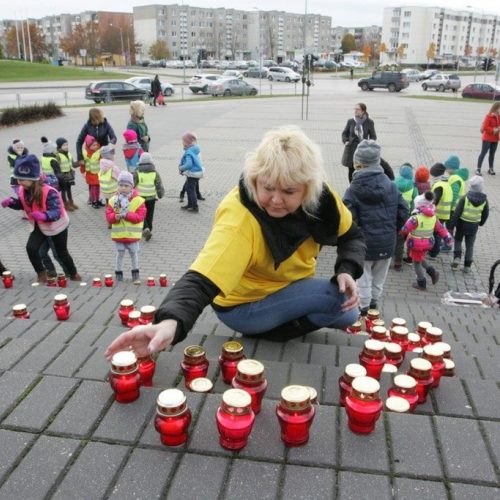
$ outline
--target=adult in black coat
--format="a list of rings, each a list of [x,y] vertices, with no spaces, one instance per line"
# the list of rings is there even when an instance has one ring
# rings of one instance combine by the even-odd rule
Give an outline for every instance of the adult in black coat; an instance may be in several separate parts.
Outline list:
[[[116,144],[117,138],[113,129],[99,108],[91,108],[89,111],[89,118],[82,128],[77,139],[76,148],[77,159],[79,162],[83,161],[82,148],[86,135],[91,135],[98,141],[101,146],[108,145],[109,143]]]
[[[356,103],[354,110],[354,117],[348,120],[342,134],[342,141],[345,146],[341,164],[349,168],[348,172],[349,182],[351,182],[354,171],[353,159],[354,153],[359,143],[364,139],[369,139],[376,140],[377,137],[373,120],[369,118],[366,105],[363,103]]]
[[[149,105],[153,105],[156,106],[156,102],[158,97],[161,93],[162,92],[161,85],[158,75],[155,75],[155,77],[151,82],[151,90],[152,100]]]

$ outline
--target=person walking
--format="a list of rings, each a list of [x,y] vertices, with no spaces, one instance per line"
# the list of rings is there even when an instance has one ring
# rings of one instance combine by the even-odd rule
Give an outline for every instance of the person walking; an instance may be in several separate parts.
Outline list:
[[[151,139],[149,133],[148,127],[144,119],[145,109],[145,105],[143,101],[137,100],[131,102],[129,110],[130,118],[126,128],[136,132],[138,141],[144,152],[148,152]]]
[[[162,92],[161,85],[158,75],[155,75],[154,79],[151,82],[151,96],[150,105],[156,106],[157,104],[157,100],[159,96]]]
[[[433,202],[435,206],[435,214],[442,225],[445,227],[451,216],[451,205],[453,197],[453,192],[451,187],[448,182],[449,178],[446,168],[443,163],[435,163],[430,169],[430,174],[432,177],[432,185],[431,190],[433,194]],[[436,231],[433,239],[434,243],[433,247],[429,252],[429,257],[433,259],[437,257],[441,250],[441,239],[440,232]],[[445,244],[445,248],[450,246]]]
[[[197,136],[190,132],[186,132],[182,137],[182,141],[184,152],[179,165],[179,171],[187,177],[186,183],[187,205],[180,208],[191,212],[198,213],[199,209],[198,207],[199,179],[203,177],[204,173],[204,169],[200,160],[200,148],[197,142]]]
[[[89,111],[89,118],[82,128],[78,136],[76,144],[77,161],[82,165],[83,158],[82,149],[85,139],[89,135],[94,137],[101,146],[109,144],[116,144],[117,138],[113,129],[105,117],[101,109],[97,108],[91,108]]]
[[[71,211],[77,210],[79,207],[74,202],[72,194],[72,186],[75,185],[75,176],[74,169],[78,164],[73,161],[73,157],[69,151],[69,143],[64,137],[60,137],[56,140],[57,152],[57,160],[60,166],[61,174],[59,179],[59,183],[61,194],[66,210]]]
[[[500,137],[500,102],[495,102],[491,107],[489,112],[483,120],[481,128],[482,138],[482,145],[480,154],[478,158],[477,165],[476,175],[481,175],[481,169],[484,158],[489,151],[488,158],[488,163],[489,165],[488,174],[495,175],[494,164],[495,155]]]
[[[342,141],[344,145],[344,150],[341,163],[348,168],[348,176],[349,182],[351,182],[354,171],[353,159],[354,153],[359,143],[364,139],[376,140],[377,137],[373,120],[369,116],[367,112],[367,106],[363,103],[357,103],[354,108],[354,117],[348,120],[342,134]]]

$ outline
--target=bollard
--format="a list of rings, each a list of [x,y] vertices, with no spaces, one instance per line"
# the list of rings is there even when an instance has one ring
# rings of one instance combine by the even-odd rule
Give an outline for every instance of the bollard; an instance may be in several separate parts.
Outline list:
[[[272,96],[273,95],[272,90],[272,83],[270,83],[270,95]]]
[[[181,90],[181,100],[184,100],[184,88],[182,85]]]
[[[68,106],[68,96],[67,91],[64,91],[64,96],[65,106]]]
[[[20,109],[21,105],[21,97],[19,93],[17,94],[16,95],[17,105]]]

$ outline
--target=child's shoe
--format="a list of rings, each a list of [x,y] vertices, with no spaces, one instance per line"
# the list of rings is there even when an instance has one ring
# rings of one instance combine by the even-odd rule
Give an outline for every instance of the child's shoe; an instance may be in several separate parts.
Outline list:
[[[74,210],[78,210],[79,209],[79,205],[78,207],[74,202],[74,201],[71,200],[69,203],[72,209]]]
[[[134,285],[140,285],[141,283],[140,279],[139,270],[137,269],[131,271],[132,275],[132,280]]]
[[[479,169],[477,169],[475,174],[479,176],[482,176],[481,170]]]
[[[394,270],[397,271],[401,271],[402,269],[402,262],[395,262],[394,265]]]
[[[488,168],[488,174],[491,175],[496,175],[494,170],[490,168],[489,170]]]
[[[444,244],[440,247],[440,252],[447,253],[449,253],[452,249],[452,247],[448,245]]]
[[[454,258],[454,259],[451,264],[451,268],[454,270],[457,270],[459,267],[461,260],[458,258]]]
[[[82,279],[80,275],[78,274],[80,273],[76,273],[72,275],[70,275],[70,280],[73,281],[78,281],[78,282],[82,281]]]
[[[427,274],[431,277],[432,284],[435,285],[439,280],[440,273],[435,268],[431,267],[430,267],[426,270]]]
[[[419,279],[418,278],[416,282],[412,283],[412,287],[420,291],[426,291],[426,280],[425,278],[421,280]]]
[[[115,271],[115,277],[117,282],[122,282],[123,280],[123,271]]]
[[[148,228],[147,228],[143,230],[142,234],[145,240],[145,241],[149,241],[151,239],[152,235],[151,230]]]
[[[469,266],[464,266],[463,271],[466,275],[467,274],[471,273],[471,267]]]

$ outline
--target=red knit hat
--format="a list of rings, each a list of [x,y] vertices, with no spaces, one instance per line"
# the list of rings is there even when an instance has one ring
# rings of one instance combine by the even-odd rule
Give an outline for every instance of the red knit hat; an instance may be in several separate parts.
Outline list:
[[[416,169],[415,174],[415,181],[420,182],[427,182],[429,179],[430,173],[429,175],[429,170],[426,166],[422,165]]]

